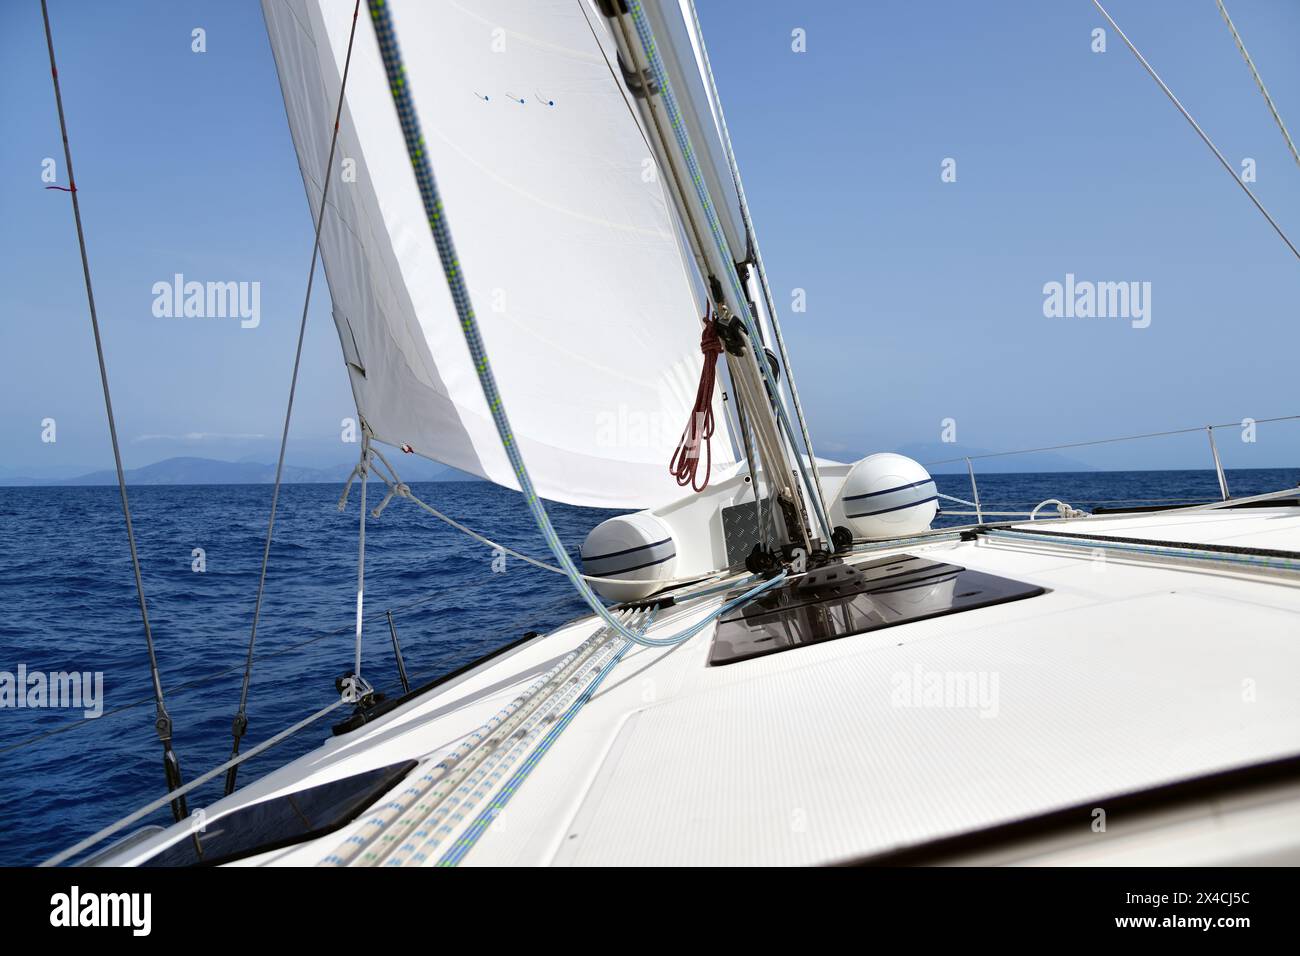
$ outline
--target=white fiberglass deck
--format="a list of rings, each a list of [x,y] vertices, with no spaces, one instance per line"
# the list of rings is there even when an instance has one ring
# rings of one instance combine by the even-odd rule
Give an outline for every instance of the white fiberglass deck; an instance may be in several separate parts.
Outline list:
[[[979,539],[899,549],[1045,587],[1044,595],[815,644],[719,667],[705,665],[713,628],[674,649],[631,648],[539,760],[462,859],[467,864],[809,864],[861,858],[1064,808],[1224,770],[1300,753],[1300,577],[1093,555],[1090,549]],[[225,809],[395,762],[447,753],[597,628],[589,620],[540,638],[289,765],[207,810],[210,822]],[[1274,509],[1035,524],[1053,530],[1300,551],[1300,510]],[[322,861],[364,824],[359,820],[321,839],[245,861],[310,865]],[[706,613],[718,598],[661,613],[650,633],[672,633]],[[146,856],[157,839],[132,850],[132,860]]]

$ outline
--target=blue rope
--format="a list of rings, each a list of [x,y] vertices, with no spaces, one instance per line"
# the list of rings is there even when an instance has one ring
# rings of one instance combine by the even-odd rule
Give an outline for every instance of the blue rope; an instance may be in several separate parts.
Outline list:
[[[527,504],[544,539],[571,582],[595,614],[627,640],[646,646],[670,646],[688,640],[725,612],[784,580],[784,572],[757,586],[680,633],[669,637],[653,638],[639,634],[615,619],[582,577],[559,538],[529,476],[496,385],[435,180],[407,79],[389,9],[385,0],[367,0],[390,89],[429,224],[469,351],[494,424]]]

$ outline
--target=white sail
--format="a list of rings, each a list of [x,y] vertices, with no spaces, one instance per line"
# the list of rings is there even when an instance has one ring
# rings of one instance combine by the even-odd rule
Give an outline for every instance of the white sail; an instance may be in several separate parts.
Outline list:
[[[543,497],[580,505],[649,508],[682,495],[667,466],[693,405],[700,369],[701,304],[678,240],[676,221],[622,80],[605,20],[587,0],[499,0],[391,3],[414,100],[499,388],[532,478]],[[372,31],[366,21],[358,26],[321,244],[340,337],[359,411],[376,438],[510,487],[518,487],[490,418],[437,258]],[[294,141],[313,213],[318,206],[351,22],[353,0],[264,0],[263,7]],[[737,468],[719,396],[715,396],[714,478],[727,477]]]

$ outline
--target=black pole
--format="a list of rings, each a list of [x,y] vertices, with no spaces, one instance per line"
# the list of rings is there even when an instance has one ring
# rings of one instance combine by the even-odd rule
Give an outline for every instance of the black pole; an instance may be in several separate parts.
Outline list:
[[[386,614],[392,640],[398,670],[403,692],[409,694],[410,686],[393,618],[392,611],[388,610]]]

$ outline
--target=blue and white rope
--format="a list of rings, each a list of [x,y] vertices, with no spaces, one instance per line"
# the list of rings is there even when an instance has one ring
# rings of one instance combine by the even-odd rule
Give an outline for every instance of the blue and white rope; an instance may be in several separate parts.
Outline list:
[[[323,866],[380,865],[396,854],[405,855],[404,842],[432,816],[453,789],[459,786],[487,758],[517,733],[521,726],[597,654],[614,639],[608,627],[600,629],[578,645],[544,674],[532,682],[489,720],[467,735],[448,753],[427,759],[409,776],[407,786],[384,803],[375,807],[352,835],[320,862]],[[635,614],[621,611],[633,620]]]
[[[672,646],[696,635],[727,609],[725,605],[678,634],[655,639],[638,633],[618,621],[587,584],[558,537],[531,480],[509,422],[479,330],[469,293],[448,225],[411,94],[388,4],[383,0],[367,0],[390,89],[429,224],[464,335],[492,418],[521,490],[540,531],[560,566],[594,613],[627,640],[646,646]],[[784,572],[751,589],[740,600],[746,601],[784,579]]]
[[[457,866],[505,807],[534,768],[580,711],[591,699],[608,674],[615,668],[632,645],[625,641],[556,722],[551,726],[544,739],[528,755],[520,766],[439,860],[437,866]],[[651,610],[642,627],[643,633],[652,624],[656,611]]]

